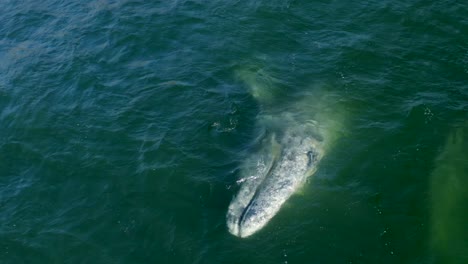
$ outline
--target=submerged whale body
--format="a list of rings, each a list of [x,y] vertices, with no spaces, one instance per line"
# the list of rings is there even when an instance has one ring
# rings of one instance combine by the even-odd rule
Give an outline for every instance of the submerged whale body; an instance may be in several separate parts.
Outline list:
[[[316,86],[310,92],[301,97],[299,101],[292,102],[287,108],[278,107],[277,101],[279,88],[276,84],[281,82],[268,74],[262,69],[258,67],[248,67],[238,71],[236,77],[246,85],[254,99],[258,101],[261,111],[257,119],[257,124],[263,131],[258,150],[251,153],[241,166],[241,179],[237,182],[242,184],[237,194],[230,203],[226,217],[227,226],[230,233],[239,237],[248,237],[263,228],[278,212],[282,206],[306,181],[308,177],[314,174],[322,157],[335,143],[336,139],[340,137],[345,119],[343,115],[344,111],[340,110],[329,89],[323,94],[324,90]]]
[[[323,155],[322,150],[321,142],[310,135],[306,134],[302,131],[298,133],[295,131],[287,131],[281,134],[283,134],[278,142],[275,134],[271,135],[260,151],[252,155],[245,170],[246,177],[237,195],[232,201],[229,207],[227,215],[227,224],[229,232],[240,237],[246,237],[251,235],[266,225],[276,214],[289,197],[306,181],[306,178],[315,172],[318,163]]]
[[[468,257],[467,253],[468,245],[468,229],[466,228],[468,207],[468,195],[467,191],[468,183],[468,151],[468,122],[457,124],[448,136],[440,154],[436,159],[434,169],[431,175],[430,189],[431,203],[430,239],[431,251],[434,263],[468,263]]]

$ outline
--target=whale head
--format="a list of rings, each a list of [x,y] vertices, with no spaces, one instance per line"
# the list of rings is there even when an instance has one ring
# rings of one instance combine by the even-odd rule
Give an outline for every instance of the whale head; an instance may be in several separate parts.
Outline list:
[[[285,133],[279,143],[280,149],[276,155],[269,155],[265,152],[255,153],[250,159],[252,162],[247,172],[237,195],[232,201],[227,212],[227,224],[229,232],[234,235],[242,238],[250,236],[262,228],[277,214],[281,207],[294,192],[303,185],[307,177],[314,173],[318,163],[322,156],[322,152],[321,143],[313,138],[301,135],[296,135],[289,133]],[[272,149],[268,145],[265,149]]]

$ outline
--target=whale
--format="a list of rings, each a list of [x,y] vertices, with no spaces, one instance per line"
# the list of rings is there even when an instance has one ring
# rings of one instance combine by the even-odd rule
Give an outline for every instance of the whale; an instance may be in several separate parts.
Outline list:
[[[243,183],[238,193],[229,206],[227,216],[227,225],[230,233],[240,237],[247,237],[253,234],[262,228],[277,214],[281,207],[306,181],[307,177],[313,174],[317,168],[317,166],[323,155],[321,142],[314,138],[295,131],[287,130],[281,137],[278,142],[277,134],[272,134],[268,140],[268,146],[253,157],[255,168],[250,170],[251,172]],[[265,153],[270,149],[271,153]]]
[[[468,192],[466,191],[468,186],[468,120],[463,123],[456,123],[449,133],[434,164],[434,169],[431,174],[429,191],[430,197],[430,208],[432,209],[430,215],[430,249],[433,259],[433,263],[468,263],[468,257],[467,253],[468,245],[468,229],[466,228],[468,207]]]
[[[257,148],[250,153],[241,167],[239,183],[240,187],[237,193],[233,198],[229,205],[226,217],[227,228],[230,233],[241,238],[249,237],[266,226],[273,217],[277,214],[288,199],[298,191],[317,170],[321,161],[329,147],[330,140],[333,136],[327,137],[326,130],[313,118],[307,119],[312,115],[304,114],[303,108],[311,103],[304,104],[298,103],[293,107],[289,107],[290,111],[275,111],[274,104],[275,79],[266,74],[261,70],[247,70],[239,72],[237,76],[248,88],[254,98],[258,100],[262,108],[261,112],[258,116],[258,125],[262,132],[258,138]]]

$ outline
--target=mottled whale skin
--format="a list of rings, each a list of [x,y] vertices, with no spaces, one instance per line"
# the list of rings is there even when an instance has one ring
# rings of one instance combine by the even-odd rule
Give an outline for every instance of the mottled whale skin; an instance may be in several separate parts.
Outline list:
[[[323,156],[322,143],[300,129],[298,131],[288,130],[281,135],[278,141],[278,134],[273,134],[263,143],[263,147],[256,153],[251,156],[243,173],[244,179],[239,191],[230,204],[227,213],[227,224],[229,232],[236,236],[244,238],[253,234],[265,226],[277,213],[290,196],[305,183],[307,177],[313,174],[317,168],[317,165]]]
[[[236,73],[236,78],[244,84],[254,99],[258,101],[261,110],[257,118],[257,125],[262,131],[257,141],[258,150],[252,152],[242,164],[240,174],[240,189],[230,203],[226,217],[227,226],[230,233],[236,236],[244,238],[250,236],[264,227],[279,211],[283,205],[297,190],[303,186],[307,179],[315,173],[322,158],[336,143],[338,138],[341,137],[348,112],[343,110],[334,98],[332,90],[328,86],[319,84],[309,87],[306,92],[286,105],[279,103],[284,94],[280,87],[282,82],[269,74],[260,66],[252,65],[239,69]]]

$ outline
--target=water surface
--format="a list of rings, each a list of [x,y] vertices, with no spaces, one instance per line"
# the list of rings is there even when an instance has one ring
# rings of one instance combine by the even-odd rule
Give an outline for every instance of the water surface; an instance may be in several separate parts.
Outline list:
[[[179,0],[157,1],[103,0],[94,1],[22,0],[5,0],[0,3],[0,183],[0,263],[438,263],[440,252],[432,248],[433,197],[431,176],[438,173],[438,157],[445,151],[446,141],[468,119],[468,5],[460,1],[367,1],[361,4],[342,1],[232,1],[189,1]],[[253,65],[273,76],[281,95],[276,100],[278,112],[303,95],[319,90],[333,95],[349,114],[346,135],[339,139],[339,145],[323,159],[319,169],[297,196],[293,196],[267,226],[252,237],[241,239],[228,234],[225,217],[228,205],[239,188],[239,167],[254,147],[258,133],[256,118],[262,110],[245,85],[235,78],[235,71]],[[452,259],[453,263],[467,263],[467,250]],[[467,172],[457,168],[460,177],[468,177]],[[456,217],[467,217],[466,211]]]

